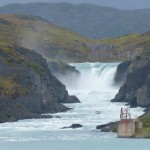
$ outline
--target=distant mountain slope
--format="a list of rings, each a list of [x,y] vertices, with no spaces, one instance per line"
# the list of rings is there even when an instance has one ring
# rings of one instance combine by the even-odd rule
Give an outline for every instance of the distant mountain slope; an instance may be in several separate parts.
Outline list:
[[[138,33],[142,33],[150,29],[150,10],[145,10],[125,11],[108,7],[105,7],[88,4],[83,4],[77,5],[66,3],[30,3],[28,4],[11,4],[0,8],[0,12],[1,14],[6,13],[19,13],[23,14],[40,16],[41,17],[58,25],[65,27],[74,31],[81,34],[91,38],[105,38],[116,37],[125,34],[133,33],[137,32]]]

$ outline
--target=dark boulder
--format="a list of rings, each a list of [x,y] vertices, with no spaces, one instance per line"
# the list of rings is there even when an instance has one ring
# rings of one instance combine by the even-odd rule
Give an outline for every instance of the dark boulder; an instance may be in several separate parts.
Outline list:
[[[111,123],[100,125],[97,126],[96,129],[101,131],[102,132],[116,132],[117,130],[118,122],[111,122]]]
[[[71,126],[67,127],[63,127],[62,129],[72,128],[73,129],[80,128],[84,127],[80,124],[72,124]]]
[[[96,111],[96,114],[101,114],[103,112],[99,111]]]
[[[73,128],[79,128],[84,127],[82,125],[78,124],[73,124],[72,123],[71,128],[75,129]]]

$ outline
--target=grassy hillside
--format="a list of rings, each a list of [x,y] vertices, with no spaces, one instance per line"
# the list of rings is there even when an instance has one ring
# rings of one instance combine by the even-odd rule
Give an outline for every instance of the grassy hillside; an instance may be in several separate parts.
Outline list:
[[[140,34],[134,33],[136,34],[130,34],[118,37],[119,38],[114,38],[99,40],[97,42],[99,41],[100,43],[109,44],[116,46],[116,50],[115,48],[114,53],[117,53],[118,57],[119,60],[119,56],[120,56],[122,60],[127,60],[134,59],[134,58],[139,59],[140,55],[144,56],[148,56],[148,52],[147,50],[149,49],[150,45],[150,33],[149,31],[144,34]],[[121,55],[123,55],[125,56],[124,59],[123,58]]]
[[[0,13],[6,13],[4,14],[11,13],[17,13],[22,14],[39,16],[60,26],[73,30],[73,31],[88,37],[93,38],[99,39],[100,38],[108,38],[120,36],[124,34],[134,33],[138,32],[139,33],[143,33],[150,29],[150,20],[149,18],[150,14],[150,10],[141,10],[127,11],[116,9],[115,8],[98,6],[90,4],[83,4],[77,5],[66,3],[31,3],[27,4],[11,4],[0,8]]]
[[[77,34],[64,28],[62,28],[46,21],[38,17],[29,16],[23,15],[14,15],[10,14],[8,15],[0,15],[0,46],[15,44],[26,48],[31,49],[41,54],[45,58],[49,61],[53,60],[59,62],[81,62],[90,61],[94,62],[99,61],[121,61],[133,59],[139,55],[149,46],[150,40],[150,36],[149,31],[142,35],[140,34],[132,34],[121,36],[117,38],[97,40],[92,40]]]
[[[38,17],[25,16],[21,15],[1,15],[0,18],[0,22],[1,31],[0,39],[1,37],[0,43],[1,45],[9,43],[14,43],[20,45],[29,49],[32,49],[40,53],[42,53],[43,56],[47,58],[52,58],[60,60],[65,60],[69,59],[72,60],[77,59],[79,60],[85,58],[89,48],[84,44],[90,42],[90,40],[88,39],[63,28],[61,28]]]
[[[115,38],[111,38],[107,39],[99,40],[100,42],[108,44],[113,44],[117,46],[121,49],[131,45],[137,45],[144,42],[149,41],[150,41],[150,32],[146,32],[145,34],[137,34],[139,33],[125,35]]]
[[[135,137],[140,138],[150,138],[150,112],[146,112],[142,117],[140,117],[143,123],[143,128],[138,131],[135,136]]]

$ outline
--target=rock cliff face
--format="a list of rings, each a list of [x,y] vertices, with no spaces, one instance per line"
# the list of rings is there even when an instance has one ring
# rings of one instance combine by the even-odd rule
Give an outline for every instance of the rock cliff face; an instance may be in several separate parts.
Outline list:
[[[126,80],[127,76],[130,71],[130,67],[131,61],[126,61],[118,65],[117,70],[115,75],[115,79],[113,80],[115,80],[115,84],[119,85],[119,86],[123,85],[123,84]]]
[[[60,103],[76,102],[80,101],[74,96],[69,96],[64,85],[54,77],[51,73],[45,60],[38,54],[27,49],[21,47],[15,46],[8,46],[2,47],[1,45],[0,54],[0,122],[10,121],[14,121],[19,119],[32,118],[40,118],[42,113],[54,113],[68,110],[69,109]]]
[[[141,58],[141,60],[136,60],[132,61],[132,63],[127,68],[125,65],[125,70],[128,68],[130,71],[127,76],[126,80],[123,85],[120,89],[118,94],[116,96],[112,101],[115,102],[127,102],[133,107],[140,106],[145,107],[149,107],[150,105],[150,60],[147,58]]]
[[[76,85],[76,83],[80,76],[81,75],[79,71],[77,70],[76,69],[74,66],[71,66],[67,64],[65,64],[61,62],[48,62],[48,65],[53,75],[60,81],[64,84],[68,86],[69,87],[70,87],[74,88]]]

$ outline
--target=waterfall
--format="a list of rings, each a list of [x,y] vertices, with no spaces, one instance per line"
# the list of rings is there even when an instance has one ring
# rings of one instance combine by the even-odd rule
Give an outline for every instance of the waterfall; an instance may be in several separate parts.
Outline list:
[[[78,63],[74,64],[69,64],[76,67],[76,69],[80,71],[81,73],[81,75],[77,81],[76,86],[76,88],[84,90],[95,90],[93,91],[105,90],[105,91],[110,89],[113,88],[114,78],[118,63]]]

